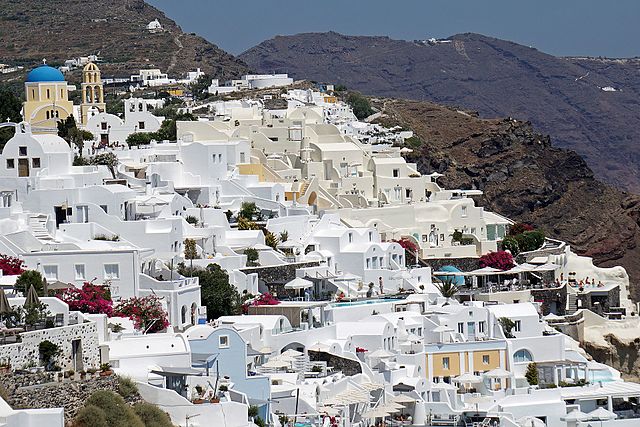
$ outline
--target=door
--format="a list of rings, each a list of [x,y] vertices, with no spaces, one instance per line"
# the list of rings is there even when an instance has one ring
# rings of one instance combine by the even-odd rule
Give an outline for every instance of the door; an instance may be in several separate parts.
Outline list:
[[[109,144],[109,134],[101,134],[100,146],[103,147],[108,146]]]
[[[29,159],[25,158],[20,158],[22,159],[18,159],[18,176],[21,177],[28,177],[30,176],[29,163]]]
[[[83,369],[83,365],[82,346],[80,338],[72,341],[72,361],[74,366],[74,370],[77,372]]]
[[[476,336],[476,326],[475,322],[468,322],[467,324],[467,328],[468,338],[470,341],[475,340]]]

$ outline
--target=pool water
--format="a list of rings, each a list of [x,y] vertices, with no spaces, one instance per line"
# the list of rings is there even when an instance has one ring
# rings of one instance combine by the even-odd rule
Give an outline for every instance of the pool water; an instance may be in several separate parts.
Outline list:
[[[364,305],[378,304],[382,303],[391,302],[403,301],[403,298],[391,298],[387,299],[377,299],[357,301],[347,302],[338,302],[330,304],[333,307],[346,307]]]

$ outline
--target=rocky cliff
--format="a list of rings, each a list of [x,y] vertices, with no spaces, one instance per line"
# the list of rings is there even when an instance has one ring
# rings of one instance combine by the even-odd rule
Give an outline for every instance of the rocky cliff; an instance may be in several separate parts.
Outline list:
[[[636,301],[640,296],[640,289],[636,286],[640,273],[640,264],[636,261],[640,255],[640,198],[625,193],[594,178],[594,174],[581,157],[573,151],[554,147],[550,138],[535,131],[531,123],[512,119],[480,119],[476,114],[425,102],[385,99],[373,101],[383,114],[379,120],[386,125],[399,125],[413,130],[422,144],[407,156],[407,160],[416,163],[422,173],[439,172],[444,174],[441,183],[448,188],[481,189],[484,193],[479,204],[518,221],[528,222],[544,229],[547,235],[568,241],[577,252],[593,257],[599,266],[623,265],[630,274],[632,295]]]
[[[50,64],[58,65],[73,57],[97,54],[105,61],[100,67],[105,75],[127,76],[140,68],[159,68],[174,75],[199,68],[206,72],[219,77],[235,77],[249,71],[244,63],[197,35],[183,32],[178,25],[160,11],[141,0],[119,0],[109,1],[87,0],[1,0],[0,8],[0,63],[21,64],[30,67],[46,58]],[[147,30],[147,24],[156,19],[162,24],[162,31],[152,33]]]
[[[556,146],[572,149],[582,156],[599,178],[619,188],[640,193],[640,156],[637,145],[640,140],[640,59],[615,60],[600,58],[562,58],[549,55],[527,46],[476,34],[461,34],[434,44],[375,37],[347,36],[332,32],[280,36],[266,41],[242,54],[240,58],[256,71],[286,71],[295,77],[342,84],[370,95],[424,100],[478,111],[484,117],[512,117],[531,122],[542,132],[551,135]]]

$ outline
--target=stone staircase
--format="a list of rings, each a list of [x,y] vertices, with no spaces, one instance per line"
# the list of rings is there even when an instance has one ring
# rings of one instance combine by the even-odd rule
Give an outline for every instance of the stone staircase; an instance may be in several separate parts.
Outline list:
[[[36,238],[40,240],[50,241],[53,240],[53,236],[49,232],[47,228],[48,216],[44,214],[30,214],[28,218],[29,229]]]
[[[303,181],[300,187],[299,192],[300,197],[304,196],[304,195],[309,187],[310,183],[311,182],[304,180],[306,181]]]
[[[567,296],[567,308],[566,313],[567,315],[571,315],[575,313],[576,312],[578,308],[577,303],[577,295],[576,295],[572,293],[568,293]]]

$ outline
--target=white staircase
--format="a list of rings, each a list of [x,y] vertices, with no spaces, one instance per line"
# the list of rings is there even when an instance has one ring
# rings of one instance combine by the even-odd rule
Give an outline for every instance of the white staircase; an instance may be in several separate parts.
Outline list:
[[[575,313],[578,309],[577,304],[577,295],[569,292],[567,295],[567,306],[566,313],[567,315],[571,315]]]
[[[36,238],[40,240],[44,240],[49,241],[53,240],[53,236],[49,232],[47,228],[48,215],[42,214],[30,214],[28,218],[29,229]]]

